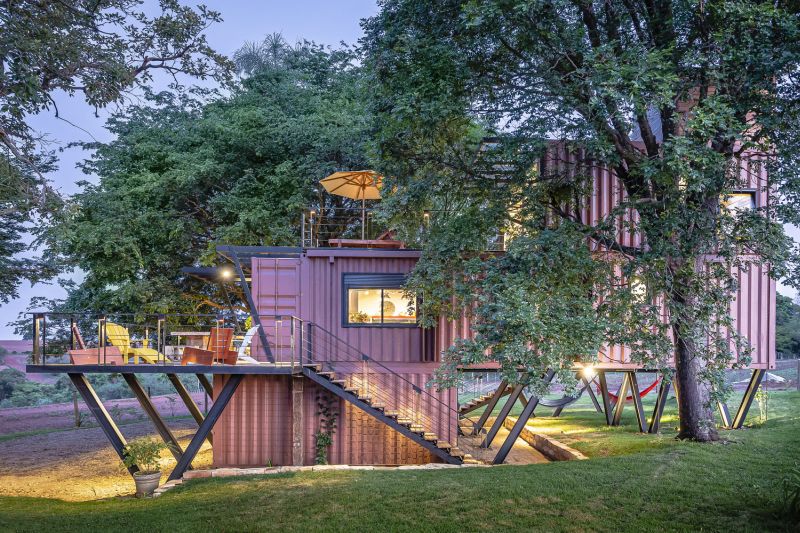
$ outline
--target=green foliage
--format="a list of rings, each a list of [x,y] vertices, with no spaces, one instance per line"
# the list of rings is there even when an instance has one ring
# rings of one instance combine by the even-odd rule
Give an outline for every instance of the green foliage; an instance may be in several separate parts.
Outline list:
[[[336,397],[324,391],[319,391],[316,397],[319,421],[319,428],[315,433],[315,464],[328,464],[328,449],[333,443],[333,437],[336,431],[338,414],[337,408],[338,402]]]
[[[776,304],[776,350],[778,358],[800,358],[800,306],[793,302],[790,298],[778,294]]]
[[[25,380],[25,374],[15,369],[9,368],[0,370],[0,406],[6,399],[10,398],[15,388]]]
[[[226,300],[215,285],[190,279],[180,273],[182,266],[215,263],[215,244],[254,245],[298,245],[301,209],[309,207],[349,206],[352,200],[320,196],[317,181],[336,170],[367,167],[366,144],[369,120],[360,96],[362,77],[351,52],[327,50],[308,42],[292,47],[279,38],[272,38],[272,46],[249,51],[262,56],[256,68],[250,59],[242,78],[229,95],[201,101],[165,94],[149,94],[146,102],[114,116],[107,125],[116,138],[111,143],[86,145],[96,151],[83,168],[101,177],[96,185],[87,184],[71,201],[63,217],[49,227],[47,240],[66,263],[87,273],[79,287],[72,287],[66,306],[74,309],[139,310],[147,312],[185,311],[190,312],[225,306]],[[228,286],[236,303],[238,286]]]
[[[134,89],[144,87],[153,80],[153,71],[169,74],[174,81],[173,88],[180,88],[179,76],[210,78],[223,82],[229,78],[229,61],[208,47],[204,33],[208,25],[221,20],[219,13],[202,6],[193,7],[183,6],[176,0],[160,0],[156,11],[142,9],[140,0],[83,0],[67,2],[24,1],[0,3],[0,148],[3,157],[0,168],[0,303],[15,296],[18,284],[24,279],[36,281],[50,277],[57,265],[47,258],[22,258],[15,256],[26,247],[20,240],[23,228],[35,220],[39,226],[63,206],[59,195],[49,185],[43,174],[55,170],[53,154],[41,151],[42,136],[31,127],[29,117],[45,112],[58,113],[56,98],[79,95],[96,108],[123,101]]]
[[[140,438],[132,441],[125,446],[124,451],[125,456],[122,462],[125,467],[137,466],[140,472],[146,474],[160,472],[160,467],[159,463],[160,457],[160,452],[166,448],[165,444],[155,439],[145,438]]]
[[[388,0],[365,25],[364,57],[373,81],[372,102],[380,130],[374,145],[384,174],[393,176],[393,194],[385,202],[385,217],[405,225],[405,233],[426,248],[409,288],[424,292],[422,314],[434,318],[442,310],[458,315],[469,305],[482,328],[475,343],[462,343],[448,355],[450,378],[458,360],[499,359],[507,376],[516,375],[516,365],[541,371],[540,358],[552,355],[548,363],[567,369],[574,358],[593,360],[603,345],[630,345],[634,361],[661,368],[674,360],[683,386],[698,387],[700,421],[681,435],[707,439],[712,400],[726,397],[723,370],[732,363],[747,364],[751,350],[748,339],[733,333],[729,305],[738,288],[734,270],[769,264],[771,274],[800,284],[798,255],[780,224],[800,222],[800,142],[796,126],[800,118],[800,90],[793,79],[800,64],[800,24],[795,2],[617,2],[441,0],[435,10],[421,0]],[[618,179],[621,204],[599,220],[587,219],[598,164],[611,169]],[[752,212],[724,209],[725,197],[744,186],[742,176],[761,176],[766,169],[770,180],[756,180],[758,194],[772,193],[772,201]],[[509,253],[518,257],[539,256],[535,261],[498,258],[480,251],[501,230],[516,238]],[[591,240],[594,254],[564,257]],[[635,231],[646,245],[639,246],[625,238]],[[771,154],[743,161],[742,155]],[[613,271],[594,263],[613,262]],[[539,372],[530,378],[541,387]],[[430,222],[419,224],[427,210]]]

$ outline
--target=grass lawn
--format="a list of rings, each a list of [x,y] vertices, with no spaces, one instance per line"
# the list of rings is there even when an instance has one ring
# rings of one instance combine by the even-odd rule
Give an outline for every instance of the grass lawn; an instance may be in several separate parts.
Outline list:
[[[97,530],[144,531],[252,530],[269,529],[294,531],[329,530],[370,531],[496,531],[501,529],[547,531],[797,531],[800,526],[781,514],[781,483],[790,468],[800,461],[800,392],[771,393],[769,422],[737,432],[723,432],[724,442],[706,445],[674,441],[674,403],[666,414],[663,436],[635,434],[629,408],[622,427],[607,428],[584,402],[565,411],[563,419],[537,418],[535,424],[592,457],[589,461],[537,465],[414,471],[329,471],[262,477],[193,480],[155,500],[119,499],[78,503],[29,498],[0,497],[0,531]],[[759,409],[754,404],[749,421],[757,419]]]

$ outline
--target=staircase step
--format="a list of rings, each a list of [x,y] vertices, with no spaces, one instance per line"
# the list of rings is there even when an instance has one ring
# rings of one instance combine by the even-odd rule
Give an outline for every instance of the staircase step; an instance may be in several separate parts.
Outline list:
[[[321,364],[311,363],[306,363],[308,364],[303,364],[303,367],[311,369],[315,371],[316,372],[321,372],[323,368]]]
[[[452,449],[453,447],[449,442],[445,441],[438,441],[436,444],[437,447],[441,449]]]
[[[413,432],[421,434],[425,433],[424,432],[424,428],[422,425],[414,424],[409,425],[409,429]]]
[[[379,410],[384,410],[386,406],[384,405],[386,404],[375,403],[371,405],[373,406],[372,407]]]
[[[394,418],[398,418],[399,414],[399,412],[395,410],[385,410],[384,414],[388,417]]]
[[[326,372],[318,371],[317,374],[330,380],[332,380],[336,376],[335,372]]]
[[[456,457],[463,458],[465,454],[464,452],[457,448],[452,448],[449,450],[449,454],[454,457]]]
[[[430,433],[424,433],[423,438],[427,441],[436,441],[438,440],[438,436],[436,434]]]
[[[332,383],[341,387],[344,388],[347,383],[346,380],[331,380]]]

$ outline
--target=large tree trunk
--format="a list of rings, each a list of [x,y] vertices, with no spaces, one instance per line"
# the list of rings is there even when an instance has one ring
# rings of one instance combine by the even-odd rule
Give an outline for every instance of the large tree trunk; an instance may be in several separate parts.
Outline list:
[[[679,431],[678,438],[694,440],[704,442],[714,441],[719,439],[714,416],[714,412],[710,403],[710,392],[709,385],[700,378],[704,363],[703,357],[697,353],[697,348],[694,341],[694,328],[692,324],[686,322],[679,314],[674,320],[672,329],[675,349],[675,364],[676,370],[675,383],[678,396],[679,418]],[[673,310],[679,309],[689,303],[680,297],[673,297]]]

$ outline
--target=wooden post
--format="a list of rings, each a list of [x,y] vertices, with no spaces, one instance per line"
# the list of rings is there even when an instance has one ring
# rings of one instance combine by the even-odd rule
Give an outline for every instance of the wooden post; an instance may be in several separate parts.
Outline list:
[[[292,466],[303,466],[304,462],[304,419],[303,408],[304,382],[305,378],[302,376],[291,376],[292,404]]]
[[[73,390],[72,394],[73,400],[74,415],[74,419],[75,427],[81,427],[81,420],[78,402],[78,397],[77,390]]]

